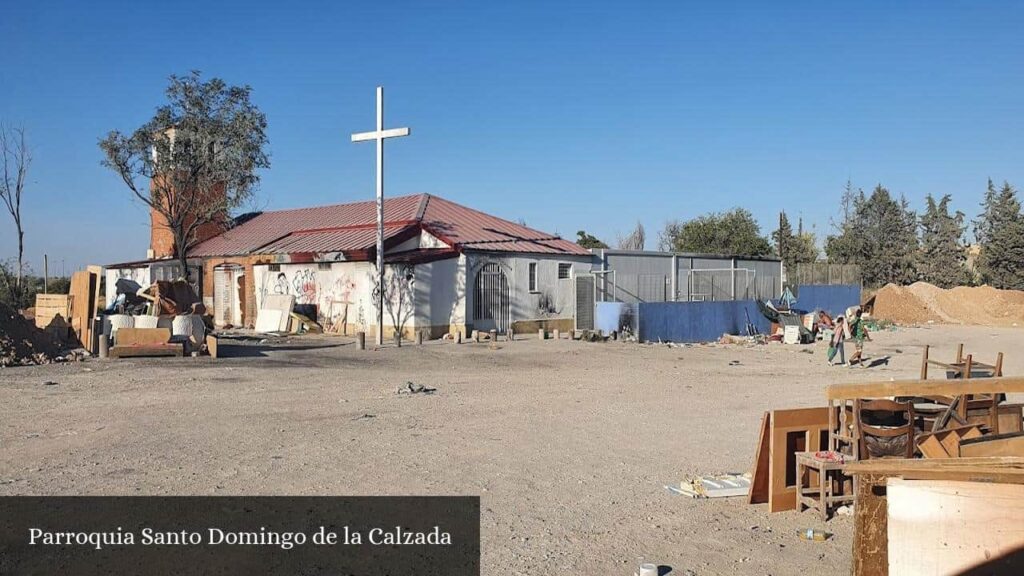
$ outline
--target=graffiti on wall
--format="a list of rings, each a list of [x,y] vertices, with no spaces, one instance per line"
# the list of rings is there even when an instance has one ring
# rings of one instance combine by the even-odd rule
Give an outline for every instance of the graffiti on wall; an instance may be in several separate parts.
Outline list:
[[[272,294],[293,295],[297,305],[315,305],[317,309],[317,321],[328,332],[346,332],[350,324],[364,325],[362,298],[358,297],[358,286],[353,273],[340,270],[322,271],[318,274],[317,268],[292,266],[278,271],[265,271],[256,292],[257,304],[261,307],[267,295]]]

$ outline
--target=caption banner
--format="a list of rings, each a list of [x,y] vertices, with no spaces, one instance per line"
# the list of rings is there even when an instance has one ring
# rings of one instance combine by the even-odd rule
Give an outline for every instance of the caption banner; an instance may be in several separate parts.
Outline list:
[[[0,496],[0,574],[321,574],[367,576],[406,574],[425,575],[478,576],[480,572],[480,509],[478,497],[52,497]]]

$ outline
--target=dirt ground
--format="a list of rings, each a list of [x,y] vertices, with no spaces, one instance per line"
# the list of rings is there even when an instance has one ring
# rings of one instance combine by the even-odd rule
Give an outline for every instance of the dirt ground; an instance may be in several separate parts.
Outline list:
[[[669,346],[524,340],[491,349],[485,344],[456,345],[447,341],[359,352],[347,338],[297,337],[260,344],[257,339],[223,344],[221,350],[244,357],[102,361],[0,369],[0,494],[35,495],[479,495],[482,499],[482,558],[484,574],[632,574],[641,560],[671,566],[673,574],[799,574],[848,573],[853,520],[842,516],[823,524],[810,512],[768,514],[766,505],[748,506],[743,498],[695,500],[669,494],[663,487],[689,475],[749,470],[764,410],[822,405],[827,383],[916,377],[923,345],[931,344],[933,359],[952,358],[958,341],[985,361],[1024,346],[1024,329],[934,326],[878,333],[866,351],[879,365],[865,370],[826,366],[823,346]],[[434,395],[396,395],[396,388],[408,380],[438,389]],[[827,542],[802,542],[796,532],[813,526],[836,534]],[[1004,363],[1006,375],[1024,374],[1024,358],[1009,356]]]

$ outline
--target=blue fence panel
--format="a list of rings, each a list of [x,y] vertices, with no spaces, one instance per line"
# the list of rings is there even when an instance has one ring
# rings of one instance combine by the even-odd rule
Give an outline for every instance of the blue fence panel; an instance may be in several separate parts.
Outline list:
[[[824,310],[834,316],[844,312],[848,307],[860,305],[861,297],[861,287],[857,285],[798,285],[796,295],[797,301],[792,308],[808,312],[812,312],[816,310]]]
[[[770,323],[760,312],[755,301],[751,300],[700,302],[671,302],[641,303],[637,305],[639,326],[638,335],[640,341],[702,342],[718,340],[722,334],[740,335],[746,333],[745,329],[748,319],[757,329],[760,334],[767,334],[770,329]]]

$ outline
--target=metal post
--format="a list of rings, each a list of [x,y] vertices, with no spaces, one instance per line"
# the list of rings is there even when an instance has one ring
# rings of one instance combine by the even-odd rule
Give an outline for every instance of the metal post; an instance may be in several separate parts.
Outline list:
[[[377,165],[376,184],[377,231],[376,244],[376,261],[378,272],[378,280],[379,292],[377,296],[377,342],[379,346],[383,344],[384,292],[384,235],[383,231],[384,217],[383,188],[384,178],[383,174],[384,164],[383,150],[384,139],[379,137],[376,141],[376,161]],[[383,86],[378,86],[376,90],[377,107],[376,114],[376,131],[383,132]]]
[[[44,294],[48,294],[48,255],[44,253]]]
[[[674,253],[671,257],[671,288],[672,294],[671,301],[676,302],[678,299],[678,256]]]

